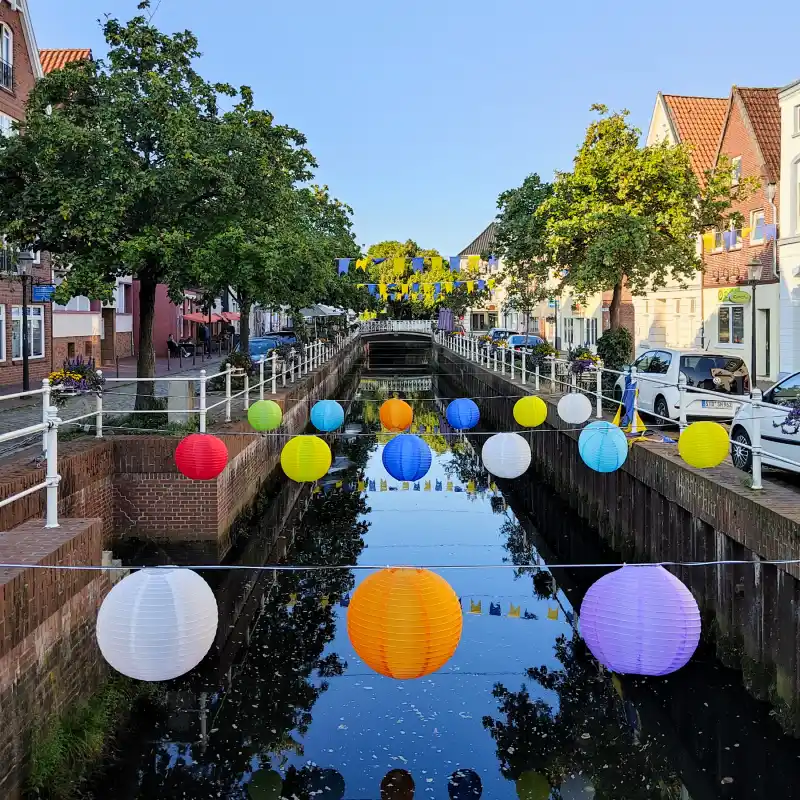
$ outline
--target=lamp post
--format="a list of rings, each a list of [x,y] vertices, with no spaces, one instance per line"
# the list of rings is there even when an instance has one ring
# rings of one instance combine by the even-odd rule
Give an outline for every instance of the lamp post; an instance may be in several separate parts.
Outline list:
[[[28,284],[34,257],[33,253],[27,250],[19,253],[17,259],[22,286],[22,333],[21,337],[23,372],[23,391],[30,391],[29,368],[29,341],[28,318]]]
[[[759,258],[755,257],[747,262],[748,278],[746,282],[751,288],[751,372],[750,380],[751,392],[755,386],[757,369],[756,364],[757,351],[756,340],[756,286],[761,277],[762,264]]]

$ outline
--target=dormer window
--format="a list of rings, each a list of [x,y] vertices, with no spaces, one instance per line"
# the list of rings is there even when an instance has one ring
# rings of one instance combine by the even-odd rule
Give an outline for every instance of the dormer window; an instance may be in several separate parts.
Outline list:
[[[13,34],[9,26],[0,22],[0,88],[13,91]]]

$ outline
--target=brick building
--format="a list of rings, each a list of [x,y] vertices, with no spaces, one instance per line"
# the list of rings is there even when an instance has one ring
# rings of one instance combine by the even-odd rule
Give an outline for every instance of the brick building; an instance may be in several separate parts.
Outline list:
[[[43,74],[26,0],[0,0],[0,135],[13,135],[12,124],[23,120],[27,97],[35,82]],[[0,385],[16,386],[22,383],[22,280],[15,252],[0,242]],[[30,303],[28,321],[30,349],[29,354],[29,369],[32,389],[50,372],[52,356],[52,311],[49,303]],[[51,283],[50,259],[46,253],[37,253],[27,285],[34,283]]]

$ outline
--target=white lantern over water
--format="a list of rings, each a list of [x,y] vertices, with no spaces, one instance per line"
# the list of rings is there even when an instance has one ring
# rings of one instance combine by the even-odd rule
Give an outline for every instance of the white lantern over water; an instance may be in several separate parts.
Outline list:
[[[97,640],[104,658],[117,671],[131,678],[148,681],[159,681],[173,679],[188,672],[200,663],[213,643],[218,623],[218,610],[214,594],[206,581],[196,572],[186,569],[148,568],[132,573],[113,587],[101,605],[97,619]]]
[[[531,451],[529,445],[523,437],[515,433],[498,433],[488,438],[483,445],[481,454],[483,463],[486,469],[493,475],[500,478],[511,479],[519,477],[526,472],[531,462]]]
[[[562,396],[557,405],[557,411],[561,419],[568,424],[578,425],[583,423],[590,418],[592,411],[592,405],[587,396],[578,392],[574,392]]]

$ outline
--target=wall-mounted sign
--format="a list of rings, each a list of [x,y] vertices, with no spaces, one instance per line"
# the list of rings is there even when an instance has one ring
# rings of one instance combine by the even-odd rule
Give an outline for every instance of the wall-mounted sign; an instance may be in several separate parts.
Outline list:
[[[737,287],[731,288],[718,289],[718,301],[722,303],[729,303],[744,304],[749,303],[751,298],[750,293],[743,290]]]
[[[47,302],[51,301],[56,288],[55,285],[49,284],[32,285],[32,302]]]
[[[548,307],[551,308],[556,308],[557,306],[557,299],[555,298],[549,298],[548,303]]]

